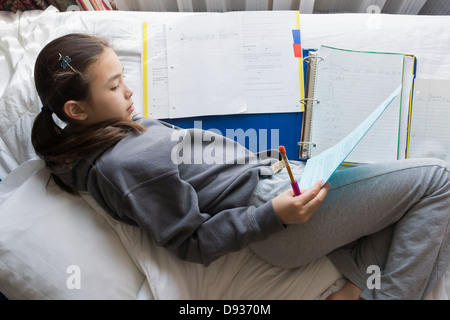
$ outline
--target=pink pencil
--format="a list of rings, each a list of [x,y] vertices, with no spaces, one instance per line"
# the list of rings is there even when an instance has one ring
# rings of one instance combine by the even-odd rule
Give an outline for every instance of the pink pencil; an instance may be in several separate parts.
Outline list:
[[[286,151],[284,146],[279,146],[279,150],[281,154],[286,167],[291,181],[291,185],[294,192],[295,196],[299,196],[301,193],[297,183],[292,173],[286,154]]]

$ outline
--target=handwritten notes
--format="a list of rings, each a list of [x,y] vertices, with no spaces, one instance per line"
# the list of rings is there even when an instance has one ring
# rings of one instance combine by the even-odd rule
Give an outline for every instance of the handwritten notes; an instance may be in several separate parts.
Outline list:
[[[450,94],[449,90],[450,86],[450,80],[422,79],[416,79],[414,86],[414,100],[412,112],[409,151],[408,158],[429,157],[433,157],[442,159],[450,162]]]
[[[337,144],[315,156],[308,160],[302,175],[299,185],[300,189],[308,189],[314,185],[317,181],[322,180],[326,183],[331,176],[348,156],[361,140],[374,125],[383,113],[401,92],[401,84],[386,100],[355,129]]]
[[[319,102],[314,104],[312,114],[311,141],[316,146],[311,149],[312,156],[316,155],[329,148],[341,140],[356,128],[398,85],[402,83],[404,55],[400,54],[377,53],[343,50],[322,46],[319,51],[319,56],[324,59],[318,63],[315,97]],[[363,163],[375,162],[398,158],[399,128],[401,109],[401,100],[399,95],[392,103],[392,107],[385,112],[375,126],[347,159],[348,162]]]

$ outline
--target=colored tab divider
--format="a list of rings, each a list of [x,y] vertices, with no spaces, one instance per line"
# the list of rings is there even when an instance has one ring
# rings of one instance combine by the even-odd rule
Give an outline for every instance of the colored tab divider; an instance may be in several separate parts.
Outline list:
[[[294,42],[293,46],[294,52],[294,56],[301,59],[302,55],[301,38],[299,29],[293,29],[292,32]]]
[[[294,54],[295,57],[297,58],[301,58],[302,56],[302,51],[301,44],[293,44]]]
[[[292,31],[294,42],[294,44],[300,44],[301,42],[300,30],[299,29],[296,29],[292,30]]]
[[[300,95],[300,102],[304,99],[305,96],[304,91],[304,83],[303,60],[303,54],[301,45],[300,26],[300,13],[298,9],[295,13],[296,19],[296,29],[293,29],[292,32],[294,42],[293,46],[294,52],[294,58],[298,58],[299,70],[299,75]],[[300,111],[305,112],[303,103],[300,103]]]

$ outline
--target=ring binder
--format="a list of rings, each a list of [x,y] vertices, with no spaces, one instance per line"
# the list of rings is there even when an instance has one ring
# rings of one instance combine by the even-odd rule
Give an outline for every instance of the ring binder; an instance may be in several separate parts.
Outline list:
[[[316,53],[317,49],[309,52],[308,56],[302,60],[309,64],[307,68],[306,91],[306,97],[299,102],[304,105],[304,109],[302,127],[302,132],[300,140],[297,144],[298,144],[299,148],[299,159],[309,159],[311,156],[311,149],[317,145],[311,142],[310,141],[311,136],[312,110],[315,104],[319,104],[320,100],[314,99],[314,85],[316,77],[316,66],[319,61],[323,61],[325,60]]]
[[[303,59],[304,62],[309,63],[310,63],[309,59],[319,59],[320,61],[324,61],[324,58],[319,56],[314,56],[310,55],[304,58]]]
[[[414,76],[414,58],[404,54],[395,54],[387,53],[349,50],[322,46],[318,52],[309,52],[308,57],[305,101],[305,111],[303,115],[303,125],[305,129],[302,133],[299,146],[299,154],[302,159],[313,158],[337,143],[350,132],[350,128],[356,127],[372,109],[371,105],[376,105],[374,92],[388,92],[395,86],[402,85],[404,90],[401,96],[394,101],[394,106],[387,110],[361,143],[349,155],[346,159],[346,163],[368,163],[387,160],[404,159],[408,148],[408,139],[411,95]],[[389,68],[389,73],[379,72]],[[315,99],[320,100],[320,104],[315,103]],[[301,142],[313,142],[317,145],[305,143]],[[352,67],[348,68],[349,63]]]

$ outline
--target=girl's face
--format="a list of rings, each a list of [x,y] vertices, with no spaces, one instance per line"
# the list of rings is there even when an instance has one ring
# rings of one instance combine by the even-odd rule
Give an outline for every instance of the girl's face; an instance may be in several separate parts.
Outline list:
[[[87,117],[83,122],[87,125],[94,124],[110,120],[131,120],[134,109],[133,100],[131,99],[133,92],[124,81],[124,69],[113,49],[109,48],[105,48],[96,63],[90,66],[89,70],[92,80],[90,85],[91,97],[86,104],[85,112]]]

